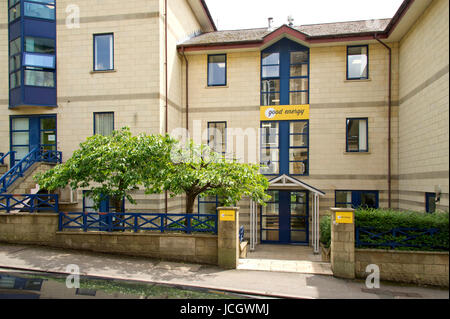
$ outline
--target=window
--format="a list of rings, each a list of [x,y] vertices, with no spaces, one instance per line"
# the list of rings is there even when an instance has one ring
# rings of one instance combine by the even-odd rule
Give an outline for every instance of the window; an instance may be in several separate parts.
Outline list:
[[[114,129],[114,113],[112,112],[104,112],[100,113],[94,113],[94,135],[97,134],[105,136],[110,135],[111,135]]]
[[[368,68],[369,64],[368,57],[368,48],[367,44],[362,46],[347,46],[347,80],[368,79]]]
[[[29,37],[25,37],[25,42],[24,44],[25,48],[25,52],[35,53],[50,54],[55,54],[55,40],[53,39],[47,38]]]
[[[290,101],[290,105],[303,105],[309,103],[309,80],[308,76],[309,72],[309,51],[299,51],[295,52],[290,52],[290,86],[289,91]]]
[[[370,208],[378,208],[379,204],[379,191],[347,191],[337,190],[335,193],[335,207],[340,208],[353,208],[355,209],[359,207]]]
[[[346,127],[347,125],[346,132],[346,152],[368,152],[368,118],[357,119],[353,119],[349,118],[348,117]]]
[[[94,36],[94,71],[99,71],[114,70],[114,34],[99,34]]]
[[[308,121],[294,121],[290,123],[290,129],[289,133],[290,137],[289,152],[289,173],[293,175],[302,175],[306,174],[307,170],[309,150],[308,145],[308,130],[309,132],[308,125],[309,125]]]
[[[225,155],[226,151],[226,122],[208,122],[208,144],[211,149],[215,152]]]
[[[280,54],[276,52],[274,53],[262,53],[261,88],[261,105],[265,106],[272,105],[280,105],[280,91],[281,93],[280,84]]]
[[[9,22],[12,22],[19,18],[20,18],[21,11],[21,7],[20,0],[9,0]]]
[[[20,67],[21,69],[21,50],[22,52],[21,43],[21,37],[11,40],[9,46],[9,53],[10,61],[9,65],[10,81],[10,90],[21,86],[21,72]]]
[[[33,2],[24,1],[24,16],[29,17],[38,18],[50,20],[55,20],[55,0],[33,0]]]
[[[218,196],[199,196],[198,199],[198,214],[216,214],[217,210],[217,207],[223,206],[223,204],[221,200],[220,200]]]
[[[425,194],[426,204],[426,212],[429,213],[434,213],[436,210],[436,193],[427,193]]]
[[[42,68],[30,67],[26,67],[24,73],[25,81],[25,85],[31,86],[46,87],[55,87],[55,72],[46,70]]]
[[[225,53],[220,55],[208,55],[208,86],[225,86],[227,83],[227,59]]]
[[[277,175],[281,174],[294,175],[308,175],[309,169],[308,165],[309,161],[309,121],[304,120],[300,121],[285,121],[261,122],[261,155],[260,160],[261,164],[268,167],[261,169],[261,173],[267,175]]]
[[[46,150],[54,150],[58,149],[56,144],[57,138],[56,117],[42,117],[40,120],[40,136],[41,134],[40,142],[42,147]]]
[[[261,165],[267,166],[267,168],[261,168],[261,174],[274,175],[280,174],[279,173],[279,122],[262,122],[261,125]]]

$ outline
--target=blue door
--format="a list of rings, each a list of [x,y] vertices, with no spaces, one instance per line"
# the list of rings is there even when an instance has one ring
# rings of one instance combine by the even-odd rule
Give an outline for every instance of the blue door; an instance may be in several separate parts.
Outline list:
[[[41,147],[45,150],[57,150],[57,138],[56,115],[35,115],[33,116],[12,116],[10,123],[10,150],[15,152],[15,156],[12,156],[10,165],[13,166],[22,159],[30,152],[37,147]]]
[[[275,190],[268,193],[273,197],[266,207],[261,207],[261,243],[267,243],[296,244],[309,244],[309,218],[308,191],[279,191]]]

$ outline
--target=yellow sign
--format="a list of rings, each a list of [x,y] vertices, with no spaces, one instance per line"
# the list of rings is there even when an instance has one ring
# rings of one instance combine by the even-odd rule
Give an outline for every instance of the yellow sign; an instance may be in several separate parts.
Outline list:
[[[353,213],[351,212],[336,212],[336,223],[341,224],[352,224],[353,222]]]
[[[221,210],[220,212],[219,210],[220,220],[223,221],[235,221],[235,211],[233,210]]]
[[[305,120],[309,119],[309,109],[310,109],[309,105],[287,105],[279,106],[273,105],[275,106],[262,106],[260,109],[260,121],[270,121],[291,120]]]

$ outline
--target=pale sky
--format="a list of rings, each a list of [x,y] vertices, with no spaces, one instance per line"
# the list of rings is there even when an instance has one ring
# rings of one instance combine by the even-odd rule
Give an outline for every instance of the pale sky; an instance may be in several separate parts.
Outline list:
[[[364,20],[387,18],[392,18],[404,0],[206,0],[212,16],[219,30],[228,30],[267,27],[268,24],[267,20],[270,16],[274,18],[274,26],[279,26],[283,24],[287,24],[287,18],[290,14],[294,19],[294,25],[300,25],[333,22]]]

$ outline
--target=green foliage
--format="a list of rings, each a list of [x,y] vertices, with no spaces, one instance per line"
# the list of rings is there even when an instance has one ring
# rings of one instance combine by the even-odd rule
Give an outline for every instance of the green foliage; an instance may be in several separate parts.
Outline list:
[[[417,236],[416,238],[408,240],[407,244],[419,247],[396,247],[397,250],[449,250],[449,216],[448,212],[437,212],[433,214],[428,214],[417,212],[408,211],[404,212],[391,210],[375,209],[358,209],[355,213],[355,219],[356,227],[366,227],[373,228],[373,233],[379,233],[388,231],[395,228],[414,228],[422,230],[431,229],[437,229],[439,232],[432,236],[428,234],[422,235],[422,231],[414,232],[408,232],[408,236],[397,234],[395,237],[391,234],[386,234],[375,239],[370,239],[368,235],[364,234],[360,234],[360,241],[375,244],[380,244],[392,242],[400,242],[411,236]],[[432,248],[434,247],[443,247],[441,248]],[[388,246],[384,248],[390,249]]]
[[[323,216],[320,220],[320,241],[325,248],[329,248],[331,245],[331,216]]]
[[[260,165],[239,163],[236,159],[227,159],[223,156],[211,151],[209,147],[205,145],[196,145],[191,141],[185,146],[178,144],[172,148],[171,156],[172,160],[169,171],[164,181],[163,189],[169,191],[172,197],[182,194],[186,194],[187,200],[187,212],[192,214],[195,201],[198,195],[210,196],[214,196],[218,195],[224,201],[224,205],[234,205],[245,196],[248,196],[263,206],[270,197],[265,193],[269,185],[268,181],[263,175],[259,173]]]
[[[161,181],[167,173],[167,163],[170,159],[170,149],[175,141],[167,136],[142,134],[134,137],[128,128],[124,128],[108,136],[94,135],[81,144],[79,149],[74,152],[71,158],[47,172],[34,176],[42,189],[53,190],[70,185],[73,189],[82,188],[88,188],[97,208],[106,195],[114,199],[121,199],[125,197],[132,203],[136,203],[130,195],[129,191],[136,189],[139,185],[143,185],[149,190],[156,192],[160,191]]]

